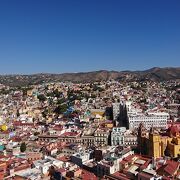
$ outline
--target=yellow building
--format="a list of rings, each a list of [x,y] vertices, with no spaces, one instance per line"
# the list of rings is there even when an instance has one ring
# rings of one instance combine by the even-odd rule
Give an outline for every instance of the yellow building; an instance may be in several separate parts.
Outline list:
[[[144,130],[141,126],[141,130],[139,127],[138,138],[138,145],[140,153],[156,158],[162,157],[164,156],[168,156],[176,158],[176,157],[180,156],[180,141],[179,130],[176,128],[178,127],[171,126],[167,131],[165,135],[162,135],[158,132],[151,128],[149,133],[147,134],[144,133],[143,136],[141,132],[143,130],[144,132]]]
[[[149,139],[146,140],[149,140],[149,143],[147,143],[148,145],[148,154],[149,156],[157,158],[157,157],[161,157],[162,156],[162,152],[161,148],[162,150],[162,145],[160,137],[160,135],[156,133],[152,132],[150,132],[149,135]]]
[[[91,109],[90,111],[92,116],[96,119],[103,120],[105,120],[105,110],[97,109]]]
[[[176,157],[180,156],[180,137],[174,137],[171,142],[168,143],[169,156],[170,155],[172,157]]]

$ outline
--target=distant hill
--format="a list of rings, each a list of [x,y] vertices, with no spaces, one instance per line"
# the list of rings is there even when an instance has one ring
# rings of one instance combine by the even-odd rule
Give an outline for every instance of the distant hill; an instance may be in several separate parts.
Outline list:
[[[142,81],[146,80],[159,81],[163,81],[180,79],[180,67],[174,68],[170,67],[164,68],[155,67],[144,71],[120,71],[122,72],[114,71],[110,71],[104,70],[88,72],[73,73],[53,74],[43,74],[21,75],[0,75],[0,83],[3,84],[11,86],[23,86],[35,84],[40,84],[44,82],[58,82],[62,81],[81,82],[85,82],[104,81],[112,79],[122,81]]]

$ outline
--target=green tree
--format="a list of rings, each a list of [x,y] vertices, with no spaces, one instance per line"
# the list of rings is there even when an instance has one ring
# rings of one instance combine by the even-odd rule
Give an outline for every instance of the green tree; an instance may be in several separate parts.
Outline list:
[[[26,146],[25,142],[22,142],[20,147],[20,151],[23,152],[27,151],[26,150]]]
[[[60,114],[62,114],[67,111],[67,105],[65,104],[61,105],[60,105],[55,108],[54,112],[59,115]]]
[[[17,117],[21,116],[20,115],[19,110],[17,110]]]
[[[65,98],[60,98],[62,99],[58,99],[57,104],[60,104],[58,105],[65,103],[66,99],[65,101]]]
[[[40,94],[36,97],[40,100],[39,101],[43,102],[47,99],[46,98],[44,94]]]
[[[59,92],[58,89],[55,89],[53,92],[55,97],[60,98],[62,94],[62,92]]]
[[[34,136],[37,136],[41,133],[38,132],[34,132]]]
[[[54,93],[52,92],[48,92],[47,95],[49,97],[54,97]]]
[[[45,111],[42,112],[42,115],[45,119],[48,114],[48,109],[47,108],[43,110]]]

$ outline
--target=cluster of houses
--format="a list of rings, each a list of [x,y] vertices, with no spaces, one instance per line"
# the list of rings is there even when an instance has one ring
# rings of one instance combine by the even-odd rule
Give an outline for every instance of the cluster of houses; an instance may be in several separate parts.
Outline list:
[[[178,82],[129,82],[121,84],[120,82],[112,80],[106,82],[84,83],[50,83],[35,85],[28,87],[7,87],[1,84],[0,88],[0,179],[12,179],[19,180],[30,179],[34,180],[47,179],[83,179],[87,180],[100,179],[118,180],[135,179],[141,180],[180,179],[179,163],[180,153],[180,95],[178,87]]]

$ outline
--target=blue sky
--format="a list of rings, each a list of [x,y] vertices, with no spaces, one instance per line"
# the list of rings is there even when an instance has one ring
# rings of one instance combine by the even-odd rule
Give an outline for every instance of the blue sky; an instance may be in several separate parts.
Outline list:
[[[19,73],[26,74],[44,72],[52,72],[56,73],[71,72],[78,72],[104,69],[111,70],[142,70],[157,66],[161,67],[174,66],[180,66],[180,0],[152,0],[148,1],[142,0],[0,0],[0,74],[10,74]]]

